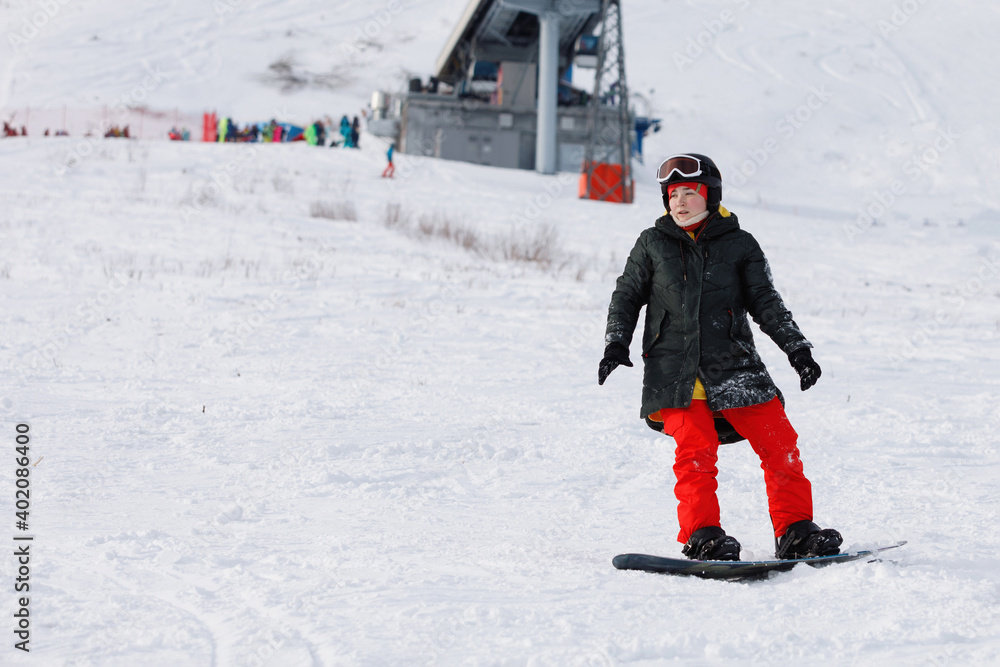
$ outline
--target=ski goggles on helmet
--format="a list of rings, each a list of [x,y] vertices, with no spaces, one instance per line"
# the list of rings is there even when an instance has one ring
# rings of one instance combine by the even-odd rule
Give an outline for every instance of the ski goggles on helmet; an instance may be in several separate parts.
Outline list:
[[[691,178],[699,176],[708,172],[703,170],[701,162],[698,158],[684,154],[669,157],[661,163],[656,173],[656,178],[659,183],[665,183],[676,174],[683,178]]]

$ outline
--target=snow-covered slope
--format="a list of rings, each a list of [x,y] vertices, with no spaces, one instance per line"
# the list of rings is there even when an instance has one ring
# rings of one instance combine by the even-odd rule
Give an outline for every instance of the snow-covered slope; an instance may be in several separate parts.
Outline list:
[[[128,98],[154,71],[158,76],[146,84],[140,102],[154,109],[175,109],[192,112],[214,109],[238,119],[268,118],[280,112],[289,120],[306,122],[323,114],[355,113],[368,102],[373,88],[403,89],[409,72],[426,76],[464,1],[394,0],[373,3],[308,1],[241,0],[148,2],[93,0],[54,1],[47,14],[35,0],[11,0],[0,6],[0,26],[6,38],[0,89],[0,109],[30,105],[78,106],[108,104],[119,98]],[[266,81],[272,63],[285,62],[302,84],[293,95],[282,95],[281,85]]]
[[[366,135],[359,152],[273,146],[182,144],[45,138],[0,140],[0,303],[3,321],[1,415],[8,448],[0,504],[15,537],[15,425],[31,424],[31,655],[15,650],[15,556],[0,557],[7,624],[2,664],[86,665],[591,664],[994,664],[1000,659],[997,509],[1000,244],[992,185],[1000,142],[986,112],[996,10],[986,3],[923,3],[892,32],[893,3],[648,3],[625,3],[631,86],[649,96],[666,129],[650,138],[633,207],[579,201],[573,175],[540,175],[402,156],[395,181],[382,180],[383,145]],[[909,539],[889,561],[794,571],[756,584],[730,584],[617,572],[609,559],[624,550],[677,554],[670,442],[637,420],[640,373],[624,367],[596,386],[607,299],[634,238],[661,210],[648,163],[668,151],[696,149],[716,157],[727,178],[724,200],[763,244],[786,302],[813,343],[824,374],[816,388],[801,394],[785,358],[761,335],[758,346],[786,396],[816,495],[817,521],[840,528],[851,547]],[[304,68],[319,73],[336,66],[340,44],[382,8],[344,3],[235,2],[220,22],[208,4],[72,1],[0,69],[4,106],[104,103],[142,81],[142,59],[157,68],[186,53],[193,73],[150,91],[151,107],[230,108],[234,117],[269,113],[275,103],[307,116],[318,106],[346,113],[403,68],[425,74],[463,2],[405,3],[381,34],[402,36],[355,57],[355,82],[339,91],[281,94],[252,78],[294,43]],[[772,550],[758,462],[746,446],[722,448],[720,495],[727,528],[758,558]],[[40,5],[0,3],[4,35]],[[762,150],[769,160],[741,181],[741,162]],[[676,59],[704,29],[705,52]],[[542,253],[542,263],[507,258],[525,248]]]

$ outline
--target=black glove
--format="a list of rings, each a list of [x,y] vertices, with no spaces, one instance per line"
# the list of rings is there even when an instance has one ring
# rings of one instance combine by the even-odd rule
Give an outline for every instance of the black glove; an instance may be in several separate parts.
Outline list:
[[[603,385],[606,379],[611,372],[621,364],[632,368],[633,365],[629,358],[629,352],[627,348],[620,343],[610,343],[605,350],[604,357],[600,363],[598,377],[599,381],[599,385]]]
[[[789,362],[800,378],[800,382],[801,390],[804,391],[812,387],[817,381],[821,375],[821,368],[814,360],[809,348],[802,348],[789,355]]]

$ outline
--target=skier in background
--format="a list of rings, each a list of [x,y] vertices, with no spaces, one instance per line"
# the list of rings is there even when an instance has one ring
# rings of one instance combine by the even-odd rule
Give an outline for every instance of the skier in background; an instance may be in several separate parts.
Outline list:
[[[394,172],[393,155],[396,147],[396,143],[392,142],[387,152],[388,165],[384,170],[382,174],[383,178],[394,178]]]
[[[348,118],[345,114],[340,121],[340,133],[343,138],[343,147],[348,148],[354,147],[351,141],[351,125]]]
[[[325,144],[325,130],[322,121],[315,121],[306,128],[304,133],[305,139],[309,145],[323,147]]]
[[[822,372],[810,353],[811,344],[800,331],[773,285],[769,265],[757,241],[739,226],[736,216],[721,206],[721,174],[712,159],[695,153],[670,156],[656,171],[667,212],[639,236],[610,301],[603,358],[599,366],[599,385],[618,365],[632,366],[628,351],[642,306],[646,307],[641,352],[644,364],[641,416],[653,428],[673,437],[676,444],[674,471],[682,554],[696,560],[738,560],[741,545],[722,529],[717,495],[717,451],[720,443],[746,439],[761,460],[778,558],[787,559],[837,554],[843,538],[836,530],[822,529],[814,523],[811,486],[803,471],[795,433],[784,411],[783,400],[755,348],[747,314],[780,347],[799,376],[801,391],[813,387]]]
[[[360,122],[357,116],[354,116],[351,128],[350,136],[352,147],[356,148],[360,148],[359,142],[360,132]]]

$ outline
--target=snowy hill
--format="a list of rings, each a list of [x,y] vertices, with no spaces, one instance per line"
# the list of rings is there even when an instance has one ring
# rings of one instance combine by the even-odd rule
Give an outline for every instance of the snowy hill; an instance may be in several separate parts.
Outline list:
[[[994,186],[1000,138],[988,115],[997,9],[987,3],[648,2],[626,2],[624,16],[630,84],[649,98],[666,129],[649,139],[634,206],[579,201],[574,174],[549,176],[401,156],[396,180],[381,180],[384,145],[367,135],[360,151],[134,141],[31,137],[0,140],[0,289],[5,377],[0,406],[9,449],[1,494],[12,537],[31,533],[30,656],[14,649],[17,559],[0,558],[9,636],[0,663],[57,665],[622,664],[994,664],[1000,660],[1000,537],[996,534],[1000,364],[1000,211]],[[641,373],[624,367],[596,385],[608,298],[634,239],[661,211],[650,162],[675,149],[713,154],[727,179],[723,200],[762,243],[782,293],[825,370],[818,386],[803,394],[781,352],[758,334],[758,347],[786,396],[816,495],[817,521],[841,529],[849,547],[909,539],[889,561],[800,570],[748,585],[620,573],[609,562],[620,551],[676,554],[671,441],[637,420]],[[156,71],[169,73],[147,96],[150,107],[198,112],[209,106],[247,119],[283,108],[291,121],[363,107],[371,90],[428,71],[463,2],[341,3],[229,2],[221,15],[208,2],[126,3],[76,0],[66,3],[24,44],[9,43],[45,2],[0,2],[0,26],[10,48],[0,62],[0,108],[108,105]],[[746,445],[720,450],[722,517],[752,558],[772,551],[759,463]],[[314,85],[286,94],[260,80],[270,64],[290,53],[305,76],[350,72],[337,90]],[[15,428],[30,424],[30,531],[15,529]],[[379,44],[345,57],[340,47],[374,20]]]

